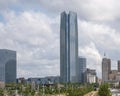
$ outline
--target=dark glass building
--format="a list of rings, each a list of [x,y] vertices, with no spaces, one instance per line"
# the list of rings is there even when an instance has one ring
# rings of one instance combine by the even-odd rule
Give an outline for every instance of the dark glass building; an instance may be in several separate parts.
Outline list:
[[[78,33],[77,18],[77,14],[74,12],[69,12],[69,14],[65,13],[67,12],[62,12],[61,15],[60,31],[60,74],[61,82],[77,82],[78,80],[77,68],[78,66]]]
[[[12,82],[16,82],[16,51],[9,50],[5,49],[0,49],[0,81],[3,82],[7,83]]]
[[[86,70],[86,58],[82,57],[79,57],[78,60],[78,67],[79,65],[78,70],[78,74],[79,80],[80,82],[84,82],[85,80],[84,81],[85,77],[84,79],[84,74]]]

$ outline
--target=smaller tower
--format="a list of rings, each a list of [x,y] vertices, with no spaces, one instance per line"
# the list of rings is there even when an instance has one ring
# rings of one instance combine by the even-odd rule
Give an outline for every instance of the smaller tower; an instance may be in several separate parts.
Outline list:
[[[118,60],[118,72],[120,72],[120,60]]]
[[[86,58],[82,57],[79,57],[78,60],[78,66],[80,67],[77,68],[78,74],[78,81],[83,82],[84,82],[84,73],[86,70]]]
[[[109,80],[109,77],[108,77],[111,70],[111,59],[105,58],[103,58],[102,61],[102,78],[103,82],[105,82]]]

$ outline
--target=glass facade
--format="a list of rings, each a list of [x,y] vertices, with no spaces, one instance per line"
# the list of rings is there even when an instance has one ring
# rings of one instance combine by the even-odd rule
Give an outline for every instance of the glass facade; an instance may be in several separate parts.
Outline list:
[[[14,51],[4,49],[0,49],[0,81],[7,83],[12,82],[16,82],[16,52]]]
[[[86,58],[82,57],[79,57],[78,62],[78,67],[79,65],[78,70],[78,74],[79,80],[80,82],[84,82],[84,75],[83,77],[85,70],[86,72]]]
[[[61,15],[60,31],[60,71],[61,81],[64,82],[77,82],[78,78],[77,76],[77,72],[76,70],[78,66],[78,35],[77,20],[77,14],[73,12],[69,12],[69,14],[65,13],[67,12],[62,12]]]

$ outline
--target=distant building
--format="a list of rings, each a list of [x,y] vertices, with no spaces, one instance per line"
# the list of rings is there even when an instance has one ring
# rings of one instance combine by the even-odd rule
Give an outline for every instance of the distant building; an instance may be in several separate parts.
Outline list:
[[[111,70],[109,74],[109,79],[107,80],[116,80],[116,76],[118,73],[118,71],[116,70]]]
[[[83,75],[86,70],[86,58],[83,57],[79,57],[78,60],[78,70],[77,68],[79,78],[78,78],[80,82],[84,82],[84,76]]]
[[[102,61],[102,78],[103,82],[105,82],[109,80],[109,74],[111,70],[111,60],[107,58],[103,58]]]
[[[102,79],[101,79],[97,77],[97,82],[100,86],[102,83]]]
[[[26,79],[23,77],[17,79],[17,83],[26,83]]]
[[[60,79],[60,77],[58,76],[47,76],[49,77],[39,78],[29,78],[28,77],[27,82],[33,84],[31,83],[40,84],[52,84],[59,83]]]
[[[91,69],[87,69],[84,74],[85,78],[85,82],[88,83],[93,84],[91,83],[96,83],[97,79],[96,81],[96,70]]]
[[[4,82],[0,82],[0,88],[4,89],[5,87],[5,83]]]
[[[71,10],[68,15],[66,12],[62,12],[61,15],[60,31],[60,72],[61,82],[71,82],[73,83],[78,82],[78,76],[77,72],[78,62],[78,31],[77,18],[77,14],[75,12],[71,12]]]
[[[119,71],[116,75],[116,80],[120,82],[120,73]]]
[[[120,73],[120,59],[118,62],[118,70]]]
[[[115,87],[120,86],[120,59],[117,64],[118,64],[118,68],[117,69],[119,70],[111,70],[111,60],[107,58],[103,58],[102,63],[102,80],[103,82],[107,82],[111,85],[113,86],[111,87]]]
[[[16,82],[16,52],[11,50],[4,49],[0,49],[0,81],[3,82],[7,83],[12,82]]]

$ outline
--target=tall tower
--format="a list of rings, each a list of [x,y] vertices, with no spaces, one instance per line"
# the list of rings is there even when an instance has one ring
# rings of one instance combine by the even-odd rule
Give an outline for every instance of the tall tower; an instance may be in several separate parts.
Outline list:
[[[109,80],[109,74],[111,70],[111,59],[105,58],[103,58],[102,61],[102,78],[103,82],[105,82]]]
[[[16,82],[16,51],[9,50],[5,49],[0,49],[0,81],[3,82],[8,83],[12,82]]]
[[[73,12],[69,12],[69,14],[65,13],[67,12],[62,12],[61,15],[60,33],[60,73],[61,81],[64,82],[77,82],[78,78],[77,75],[77,73],[76,69],[78,65],[78,34],[77,19],[77,14]]]

